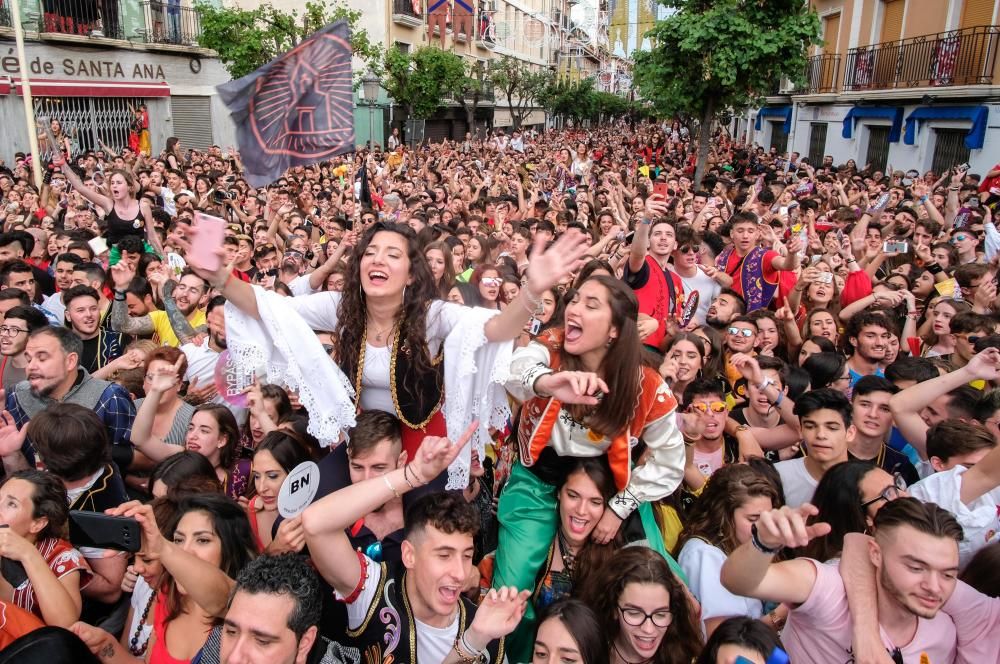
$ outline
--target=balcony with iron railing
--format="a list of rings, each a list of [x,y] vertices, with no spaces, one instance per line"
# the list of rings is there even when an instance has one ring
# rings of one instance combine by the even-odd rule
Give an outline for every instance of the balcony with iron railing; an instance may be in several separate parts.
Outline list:
[[[840,66],[841,56],[837,54],[821,54],[809,58],[805,70],[804,81],[795,85],[791,94],[813,94],[832,93],[837,91],[840,84]]]
[[[179,0],[36,0],[21,0],[21,21],[26,31],[36,31],[41,39],[68,39],[79,40],[106,39],[197,48],[201,30],[200,14],[197,9],[182,5]],[[0,28],[12,26],[9,3],[0,0]]]
[[[980,26],[849,49],[845,61],[844,91],[979,85],[993,84],[997,60],[997,50],[1000,45],[1000,25]]]
[[[392,15],[393,22],[412,27],[420,27],[424,21],[424,17],[420,0],[393,0]]]

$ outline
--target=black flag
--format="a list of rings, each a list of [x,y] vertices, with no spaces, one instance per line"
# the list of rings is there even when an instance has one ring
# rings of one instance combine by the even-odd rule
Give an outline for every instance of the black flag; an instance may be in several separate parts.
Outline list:
[[[351,60],[352,54],[346,21],[339,21],[318,31],[292,49],[246,77],[218,86],[217,91],[229,109],[237,130],[237,138],[248,181],[253,187],[261,187],[278,179],[289,167],[312,164],[355,149]]]

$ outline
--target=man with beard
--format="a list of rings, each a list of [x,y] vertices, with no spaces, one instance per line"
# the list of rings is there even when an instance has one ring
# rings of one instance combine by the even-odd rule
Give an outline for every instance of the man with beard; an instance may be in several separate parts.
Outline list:
[[[940,610],[955,590],[959,568],[958,544],[963,538],[962,528],[949,512],[935,505],[904,497],[886,503],[874,517],[874,538],[868,542],[868,558],[876,570],[875,588],[864,587],[871,606],[875,608],[872,625],[876,632],[880,626],[882,646],[891,652],[894,662],[954,662],[958,641],[954,622]],[[772,558],[784,548],[803,547],[811,540],[831,532],[828,523],[807,523],[818,511],[811,504],[795,508],[785,507],[764,512],[751,528],[750,540],[731,553],[722,568],[721,581],[731,593],[786,604],[792,607],[782,638],[792,662],[832,662],[855,661],[851,650],[853,604],[849,606],[846,580],[856,584],[858,575],[844,576],[836,567],[805,558],[775,563]]]
[[[163,298],[166,311],[157,310],[143,316],[129,317],[125,293],[136,273],[121,262],[111,268],[115,294],[111,315],[111,327],[115,331],[136,336],[152,336],[155,343],[175,347],[193,338],[206,324],[205,313],[200,307],[207,294],[208,283],[192,271],[185,271],[178,282],[165,278],[163,285]]]
[[[75,286],[61,293],[66,307],[65,315],[69,326],[83,342],[83,351],[78,364],[97,378],[110,379],[116,371],[133,369],[142,365],[142,355],[136,352],[126,355],[125,350],[128,340],[124,335],[101,328],[100,297],[96,290],[88,286]]]
[[[723,289],[711,302],[708,308],[705,320],[706,324],[720,331],[724,330],[735,317],[745,314],[745,305],[741,296],[733,290]]]
[[[43,298],[42,305],[45,309],[51,312],[58,318],[63,319],[66,307],[62,293],[72,287],[73,273],[77,266],[85,260],[76,254],[64,253],[57,256],[53,262],[57,292]]]
[[[0,374],[2,374],[2,386],[5,391],[11,392],[17,384],[27,377],[26,371],[27,361],[24,351],[30,334],[40,328],[45,327],[48,323],[44,315],[32,306],[24,305],[18,305],[8,310],[0,326],[0,355],[4,356],[0,364]]]
[[[221,404],[229,408],[241,425],[246,421],[247,409],[230,404],[220,396],[214,382],[215,369],[221,353],[227,349],[225,316],[224,312],[225,298],[217,295],[210,300],[206,309],[207,335],[203,340],[183,344],[179,349],[185,354],[188,364],[183,380],[189,383],[186,398],[189,402],[199,404],[211,402]]]
[[[23,427],[38,414],[59,403],[77,404],[93,411],[106,429],[111,445],[111,458],[123,472],[132,464],[134,454],[130,439],[132,425],[136,411],[128,392],[120,385],[91,376],[88,371],[80,366],[80,359],[83,353],[83,343],[79,337],[67,328],[48,326],[36,330],[29,335],[25,350],[27,379],[19,383],[6,397],[6,413],[3,417],[5,426],[14,425],[22,432],[20,450],[4,451],[3,464],[8,474],[17,470],[34,467],[37,460],[34,446],[24,435]]]
[[[850,374],[850,383],[852,388],[861,377],[871,375],[884,376],[879,364],[885,357],[893,326],[886,316],[879,312],[866,311],[852,317],[849,322],[847,332],[848,348],[853,351],[848,359],[847,364]]]

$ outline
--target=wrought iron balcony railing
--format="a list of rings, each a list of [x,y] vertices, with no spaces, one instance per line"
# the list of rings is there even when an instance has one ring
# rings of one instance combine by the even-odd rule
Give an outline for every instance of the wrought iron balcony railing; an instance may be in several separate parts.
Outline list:
[[[1000,25],[979,26],[850,49],[846,55],[844,91],[945,86],[979,85],[992,83],[1000,36]]]

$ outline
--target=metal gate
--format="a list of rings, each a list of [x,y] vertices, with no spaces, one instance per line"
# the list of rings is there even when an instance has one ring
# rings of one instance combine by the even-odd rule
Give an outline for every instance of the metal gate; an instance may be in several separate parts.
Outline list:
[[[146,101],[142,98],[102,97],[34,97],[35,118],[48,117],[59,121],[65,134],[70,138],[74,154],[100,149],[99,141],[103,141],[108,147],[117,152],[128,145],[129,128],[134,118],[133,110]]]
[[[173,136],[180,139],[182,147],[204,150],[214,144],[212,123],[211,100],[209,96],[172,96],[170,100],[173,123]]]
[[[785,130],[784,125],[784,121],[770,122],[772,127],[771,136],[771,143],[770,147],[777,150],[778,155],[784,155],[787,149],[788,138],[788,134]]]
[[[965,144],[965,139],[968,134],[968,130],[962,129],[933,129],[936,138],[931,169],[938,174],[957,165],[968,162],[970,155],[970,150]]]
[[[817,168],[822,162],[825,151],[828,125],[827,123],[810,123],[810,135],[809,150],[807,156],[810,165]]]
[[[887,163],[889,148],[889,137],[890,127],[886,126],[868,125],[868,142],[866,160],[866,164],[870,164],[873,170],[884,171]]]

